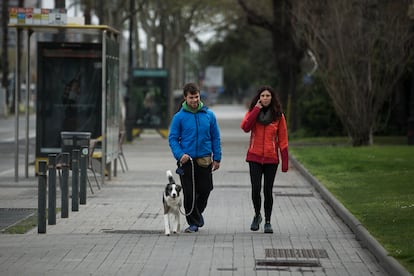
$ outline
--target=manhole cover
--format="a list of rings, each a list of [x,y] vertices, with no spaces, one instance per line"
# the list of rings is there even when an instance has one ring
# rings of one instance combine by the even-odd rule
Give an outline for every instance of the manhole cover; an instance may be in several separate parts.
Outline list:
[[[36,212],[36,209],[26,208],[0,208],[0,230],[2,230],[16,223],[32,214]]]

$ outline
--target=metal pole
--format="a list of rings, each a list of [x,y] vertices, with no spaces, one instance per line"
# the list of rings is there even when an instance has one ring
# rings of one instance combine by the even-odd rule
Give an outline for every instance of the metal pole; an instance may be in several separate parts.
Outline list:
[[[86,185],[87,179],[87,156],[88,158],[89,151],[88,147],[85,147],[81,149],[80,162],[80,181],[79,198],[80,204],[86,204],[87,198],[87,189]]]
[[[125,117],[126,137],[127,141],[133,141],[132,130],[134,121],[130,118],[134,116],[131,113],[131,103],[130,103],[132,96],[132,78],[133,56],[133,52],[132,48],[133,44],[133,38],[134,16],[133,12],[134,10],[134,4],[135,0],[130,0],[130,5],[129,26],[129,30],[128,53],[128,66],[127,70],[128,74],[127,85],[127,94],[125,98],[126,118]]]
[[[62,153],[62,175],[61,196],[61,217],[64,218],[68,218],[69,214],[68,215],[69,201],[68,181],[69,175],[69,153]]]
[[[19,105],[18,101],[20,90],[20,59],[19,50],[21,42],[21,37],[22,29],[18,28],[15,30],[17,31],[16,42],[16,58],[15,85],[14,105],[15,119],[15,172],[15,182],[18,182],[19,172]]]
[[[38,233],[46,233],[46,181],[47,183],[46,174],[46,163],[45,161],[41,161],[40,160],[39,165],[38,190]]]
[[[72,152],[72,211],[79,211],[79,159],[80,153],[79,149],[73,149]]]
[[[56,223],[56,158],[56,154],[49,154],[48,159],[48,169],[49,167],[48,174],[48,224],[51,225],[55,225]]]
[[[28,30],[27,33],[27,42],[26,63],[26,99],[25,110],[26,124],[25,145],[25,178],[28,178],[29,156],[29,106],[30,84],[30,38],[33,32],[32,30]]]
[[[101,125],[102,133],[101,138],[102,136],[101,143],[101,175],[102,185],[105,181],[106,159],[107,134],[107,115],[106,117],[107,111],[107,95],[106,82],[107,84],[106,76],[107,78],[106,70],[106,66],[107,44],[107,31],[103,31],[102,34],[102,120]],[[110,174],[109,170],[107,174]]]

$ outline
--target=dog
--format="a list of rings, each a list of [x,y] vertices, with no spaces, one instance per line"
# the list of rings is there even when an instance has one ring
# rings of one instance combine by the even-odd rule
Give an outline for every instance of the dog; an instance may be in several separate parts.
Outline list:
[[[165,235],[169,236],[171,230],[174,234],[180,232],[180,210],[182,203],[182,197],[180,196],[182,188],[180,184],[176,184],[171,171],[167,170],[166,172],[167,178],[169,182],[166,186],[163,195],[164,219]]]

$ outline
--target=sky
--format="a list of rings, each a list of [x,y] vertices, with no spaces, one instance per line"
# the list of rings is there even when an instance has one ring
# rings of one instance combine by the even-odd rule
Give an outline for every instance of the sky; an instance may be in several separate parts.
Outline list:
[[[40,0],[40,3],[41,1],[41,8],[54,8],[54,0]],[[73,1],[71,0],[66,0],[66,4],[67,8],[69,6],[73,8],[69,8],[68,12],[68,16],[74,17],[76,12],[73,6],[71,5]],[[35,0],[35,2],[38,1],[39,1],[39,0]]]
[[[82,16],[81,11],[76,11],[74,5],[72,5],[72,3],[77,0],[66,0],[66,6],[70,8],[68,10],[67,12],[70,17],[78,16]],[[54,8],[54,0],[26,0],[26,3],[32,1],[34,2],[33,6],[38,1],[42,2],[41,3],[41,7],[44,8]],[[204,42],[210,39],[214,36],[214,33],[210,32],[203,32],[198,35],[200,40]],[[140,43],[142,48],[146,48],[145,37],[146,34],[141,30],[140,33]],[[190,45],[192,49],[197,50],[199,46],[194,43],[189,43],[192,45]],[[98,22],[97,18],[93,18],[92,20],[92,24],[98,24]],[[127,39],[128,35],[128,32],[124,33],[124,35]]]

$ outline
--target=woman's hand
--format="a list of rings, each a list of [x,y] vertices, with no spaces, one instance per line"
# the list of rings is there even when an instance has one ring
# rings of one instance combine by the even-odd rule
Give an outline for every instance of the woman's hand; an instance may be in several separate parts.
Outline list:
[[[259,99],[256,104],[255,106],[261,109],[262,107],[263,109],[263,105],[261,104],[261,100]]]

